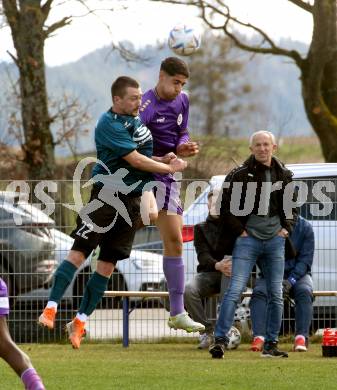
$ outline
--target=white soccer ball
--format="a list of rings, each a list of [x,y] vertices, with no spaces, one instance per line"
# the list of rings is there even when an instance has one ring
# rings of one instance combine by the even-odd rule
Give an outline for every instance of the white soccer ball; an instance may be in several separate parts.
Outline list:
[[[199,49],[201,42],[201,36],[199,32],[193,27],[183,24],[179,24],[173,28],[170,32],[168,40],[168,44],[170,48],[175,54],[183,56],[188,56],[194,53]]]
[[[241,336],[240,331],[235,327],[233,325],[227,335],[229,339],[229,341],[227,347],[228,350],[235,349],[240,345],[241,340]]]

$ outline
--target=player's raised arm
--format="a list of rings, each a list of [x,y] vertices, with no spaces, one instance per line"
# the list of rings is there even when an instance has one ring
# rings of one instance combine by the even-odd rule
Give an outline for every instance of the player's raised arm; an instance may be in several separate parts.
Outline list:
[[[199,147],[197,142],[190,141],[179,145],[178,144],[176,151],[178,156],[181,157],[188,157],[193,156],[199,153]]]

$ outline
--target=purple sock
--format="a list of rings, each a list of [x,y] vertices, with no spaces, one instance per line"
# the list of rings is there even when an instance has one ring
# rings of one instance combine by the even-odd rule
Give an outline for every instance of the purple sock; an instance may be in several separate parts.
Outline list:
[[[174,316],[183,312],[184,312],[184,299],[183,297],[185,284],[184,281],[184,265],[182,257],[177,257],[163,256],[163,269],[166,279],[168,287],[170,304],[170,315]]]
[[[22,373],[21,378],[22,382],[24,383],[25,387],[26,390],[45,390],[45,388],[43,384],[41,379],[34,368],[28,368]]]

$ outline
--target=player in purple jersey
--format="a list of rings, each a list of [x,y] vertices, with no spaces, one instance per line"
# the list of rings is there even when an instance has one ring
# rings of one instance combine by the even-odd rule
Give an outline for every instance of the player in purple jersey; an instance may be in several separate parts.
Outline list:
[[[6,317],[9,313],[9,301],[6,283],[0,278],[0,357],[4,359],[17,374],[21,379],[25,386],[25,390],[46,390],[41,379],[35,370],[28,356],[22,351],[18,347],[11,338],[7,325]]]
[[[189,103],[188,97],[182,90],[189,76],[189,71],[185,62],[175,57],[168,57],[161,63],[159,79],[155,88],[148,91],[143,95],[140,116],[144,124],[150,129],[153,139],[153,155],[158,157],[171,156],[171,158],[192,156],[198,153],[198,143],[189,141],[188,125]],[[160,231],[164,246],[163,270],[167,281],[170,301],[170,316],[168,324],[171,328],[183,329],[189,332],[195,332],[204,331],[204,326],[192,320],[184,310],[184,265],[182,255],[182,214],[183,210],[180,202],[178,186],[172,174],[154,174],[155,179],[161,184],[156,187],[156,197],[159,211],[156,223]]]

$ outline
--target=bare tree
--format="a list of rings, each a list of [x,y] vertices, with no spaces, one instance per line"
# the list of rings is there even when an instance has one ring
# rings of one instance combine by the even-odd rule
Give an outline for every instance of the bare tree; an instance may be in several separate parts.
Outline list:
[[[79,97],[70,96],[64,92],[62,98],[52,99],[49,105],[51,113],[51,117],[55,131],[56,136],[55,137],[54,146],[63,146],[69,149],[75,161],[78,159],[78,152],[79,140],[82,136],[86,136],[90,130],[86,127],[90,122],[92,118],[88,113],[90,104],[88,102],[84,107],[81,103]]]
[[[53,98],[49,97],[48,100],[50,124],[54,134],[52,147],[62,146],[68,148],[76,161],[77,161],[79,138],[86,135],[89,131],[87,127],[91,120],[91,116],[88,114],[90,103],[83,105],[78,97],[72,96],[63,91],[62,96]],[[22,164],[25,159],[25,135],[20,110],[22,105],[19,82],[15,80],[9,71],[7,70],[6,84],[0,105],[0,111],[3,113],[1,117],[1,128],[3,129],[0,139],[0,154],[2,158],[2,166],[12,169],[16,168],[18,163]],[[28,169],[24,169],[23,176]]]
[[[54,154],[55,142],[50,128],[53,118],[49,115],[47,95],[44,56],[44,46],[46,39],[62,28],[69,25],[75,16],[71,15],[65,16],[50,24],[48,20],[52,7],[61,6],[66,2],[59,0],[0,0],[0,21],[0,28],[5,22],[9,25],[16,53],[9,53],[19,71],[19,87],[21,102],[21,116],[23,132],[23,141],[22,145],[23,159],[27,165],[30,179],[51,178],[55,171],[55,159]],[[112,43],[112,47],[118,50],[126,60],[138,60],[136,56],[121,45]],[[83,6],[83,15],[75,15],[81,17],[99,11],[90,7],[91,1],[75,0]],[[116,5],[120,8],[122,2],[114,0],[109,3],[110,7],[104,11],[113,11],[112,5]]]
[[[337,4],[336,0],[314,0],[310,1],[300,0],[284,0],[312,15],[313,25],[313,34],[308,53],[304,55],[295,50],[288,49],[281,47],[264,31],[258,27],[240,20],[232,15],[224,0],[151,0],[169,3],[191,5],[199,8],[201,17],[209,28],[224,32],[226,36],[230,37],[237,47],[250,52],[261,54],[283,56],[290,58],[299,69],[301,76],[302,96],[307,117],[320,141],[324,157],[327,162],[337,162]],[[246,28],[255,33],[260,39],[259,44],[253,45],[246,42],[236,32],[235,27]]]

